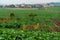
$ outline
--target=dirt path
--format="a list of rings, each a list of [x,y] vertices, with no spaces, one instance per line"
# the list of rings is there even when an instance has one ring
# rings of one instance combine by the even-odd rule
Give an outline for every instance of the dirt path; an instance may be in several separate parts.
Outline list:
[[[52,32],[60,32],[60,31],[59,27],[55,27],[54,25],[54,27],[48,26],[46,25],[46,21],[44,19],[44,22],[46,26],[45,25],[44,29],[49,30]],[[58,22],[57,23],[59,26]]]
[[[56,19],[51,19],[52,22],[56,24],[56,25],[60,27],[60,21],[59,21]]]
[[[51,20],[55,25],[55,27],[52,27],[52,31],[53,29],[57,32],[60,32],[60,21],[59,21],[56,19],[51,19]]]

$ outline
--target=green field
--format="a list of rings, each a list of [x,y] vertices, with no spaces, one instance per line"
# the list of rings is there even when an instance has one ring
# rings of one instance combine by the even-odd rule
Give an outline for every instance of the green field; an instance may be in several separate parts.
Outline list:
[[[38,30],[29,30],[31,31],[27,30],[28,31],[21,30],[11,29],[3,28],[1,29],[0,27],[0,40],[60,40],[60,32],[57,32],[53,33],[44,31]]]
[[[21,20],[19,21],[23,24],[26,23],[27,20],[29,24],[30,21],[28,16],[30,13],[37,14],[37,15],[34,19],[36,22],[38,18],[39,21],[38,22],[42,25],[44,26],[45,23],[44,22],[45,19],[47,25],[50,26],[54,26],[54,23],[51,22],[50,18],[52,18],[56,19],[60,21],[60,7],[52,7],[50,8],[39,10],[36,8],[37,9],[31,8],[0,8],[0,18],[9,18],[10,16],[9,15],[11,12],[15,14],[15,17],[19,17]],[[34,23],[33,21],[32,23]]]
[[[15,40],[16,39],[16,40],[60,40],[60,7],[50,7],[46,9],[38,9],[38,8],[0,8],[0,40]],[[14,17],[12,20],[10,19],[10,13],[14,13],[16,15]],[[8,21],[5,22],[5,21],[1,20],[1,18],[6,18],[9,19]],[[36,14],[37,16],[34,17],[29,16],[29,14],[33,13],[32,14]],[[26,30],[26,27],[28,29],[30,28],[31,29],[30,27],[32,27],[32,26],[35,28],[33,30]],[[56,19],[54,22],[51,19]],[[17,36],[18,38],[16,39]],[[19,19],[17,19],[18,17]],[[56,20],[58,20],[57,22]],[[38,30],[36,30],[37,28]],[[38,23],[39,23],[39,26]],[[21,29],[23,29],[21,30]],[[33,18],[33,19],[32,19]],[[28,27],[29,27],[29,28]]]
[[[47,15],[49,18],[52,17],[58,18],[58,16],[60,12],[60,7],[52,7],[50,8],[45,9],[47,10],[41,9],[43,10],[39,10],[36,8],[0,8],[0,17],[9,17],[9,13],[13,12],[16,16],[23,17],[27,16],[29,13],[34,13],[38,15],[40,18],[41,16],[44,17]],[[49,15],[50,15],[50,16],[49,17]],[[54,16],[53,17],[53,15],[54,15]]]

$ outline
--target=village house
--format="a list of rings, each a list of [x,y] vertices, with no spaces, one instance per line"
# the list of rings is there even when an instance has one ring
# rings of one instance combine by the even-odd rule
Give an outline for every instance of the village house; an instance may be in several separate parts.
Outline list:
[[[43,4],[42,3],[43,7],[47,8],[45,7],[51,7],[55,5],[51,4],[47,4],[49,3],[45,4]]]
[[[20,4],[20,8],[31,8],[31,4]]]

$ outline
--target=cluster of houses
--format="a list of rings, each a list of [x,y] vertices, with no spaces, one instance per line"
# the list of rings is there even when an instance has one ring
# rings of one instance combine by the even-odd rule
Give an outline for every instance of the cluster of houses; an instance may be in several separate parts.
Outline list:
[[[57,6],[60,7],[60,3],[59,3],[51,2],[53,3],[48,3],[44,4],[46,3],[42,4],[16,4],[4,5],[0,5],[0,8],[37,8],[44,7],[48,7],[55,6],[53,7]]]
[[[5,5],[2,6],[0,5],[1,8],[37,8],[42,7],[46,7],[55,6],[52,4],[47,4],[49,3],[45,4],[17,4]]]

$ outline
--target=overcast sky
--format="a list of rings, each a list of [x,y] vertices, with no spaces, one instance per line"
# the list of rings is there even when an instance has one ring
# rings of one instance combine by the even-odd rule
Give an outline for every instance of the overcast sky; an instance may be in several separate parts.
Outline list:
[[[42,3],[53,2],[60,2],[60,0],[0,0],[0,4],[19,4],[23,3],[30,4]]]

